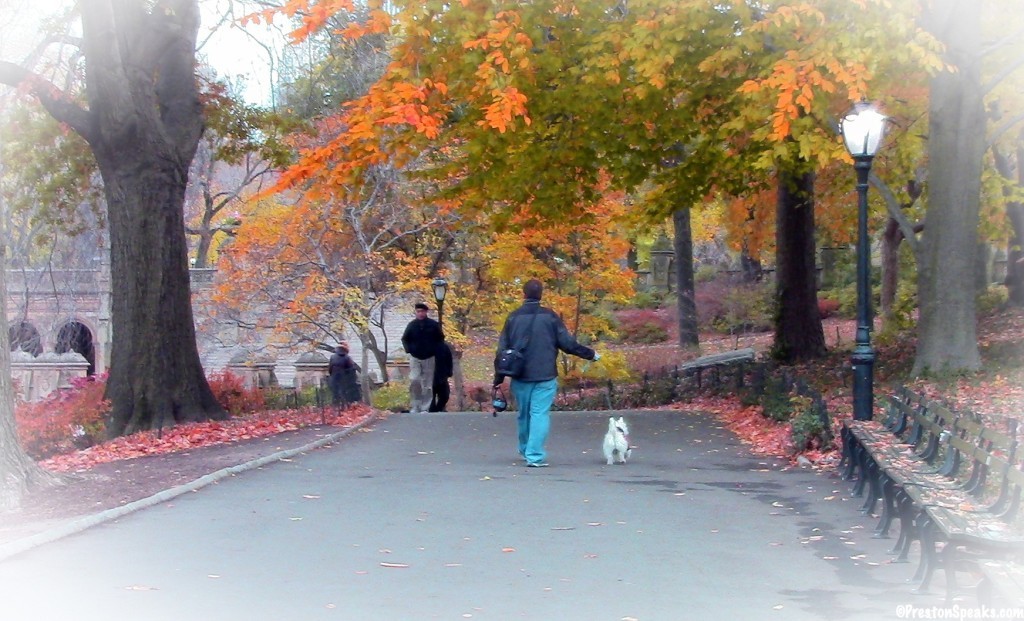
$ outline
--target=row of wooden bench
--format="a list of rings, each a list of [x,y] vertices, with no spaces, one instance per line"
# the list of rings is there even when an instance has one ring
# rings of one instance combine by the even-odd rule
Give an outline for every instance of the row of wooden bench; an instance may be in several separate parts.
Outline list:
[[[927,400],[903,387],[886,402],[884,420],[846,421],[842,429],[843,455],[841,463],[844,479],[856,479],[854,494],[865,498],[862,511],[872,515],[880,501],[882,509],[875,536],[886,538],[894,521],[899,521],[899,537],[893,549],[898,561],[906,561],[913,541],[920,541],[921,559],[914,580],[918,582],[917,591],[926,592],[936,568],[945,571],[947,602],[957,594],[957,571],[973,570],[983,577],[977,589],[984,605],[990,603],[992,590],[997,590],[1002,601],[1024,606],[1024,527],[1020,507],[1024,485],[1024,449],[1018,442],[1016,420],[1009,419],[998,429],[970,413],[955,413],[948,408]]]

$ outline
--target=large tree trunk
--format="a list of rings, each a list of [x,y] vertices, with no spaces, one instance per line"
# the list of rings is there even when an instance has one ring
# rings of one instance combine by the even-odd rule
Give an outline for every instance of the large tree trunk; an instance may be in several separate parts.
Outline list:
[[[673,241],[676,270],[676,285],[679,335],[679,344],[685,348],[699,346],[699,339],[695,301],[692,233],[689,208],[680,208],[673,212],[674,236]]]
[[[929,197],[925,228],[922,237],[921,263],[918,267],[918,288],[920,309],[917,353],[912,373],[952,373],[977,370],[981,364],[976,333],[975,287],[963,285],[975,282],[975,262],[978,233],[982,164],[985,150],[985,117],[980,80],[980,26],[978,8],[969,0],[932,0],[929,17],[932,31],[946,46],[946,61],[957,69],[939,73],[932,79],[929,109]]]
[[[1005,283],[1008,289],[1010,302],[1016,306],[1024,306],[1024,203],[1015,202],[1007,205],[1007,213],[1013,229],[1013,233],[1008,246]]]
[[[778,175],[776,238],[776,295],[778,307],[776,317],[773,356],[784,362],[791,362],[823,356],[827,352],[817,301],[815,250],[814,185],[814,172],[795,171],[782,168]]]
[[[899,266],[899,247],[904,238],[898,222],[891,217],[887,222],[882,236],[881,255],[881,282],[880,307],[883,326],[892,318],[898,286]]]
[[[224,415],[208,385],[198,357],[193,318],[182,207],[188,162],[174,159],[172,154],[155,158],[147,152],[155,146],[140,141],[135,149],[128,145],[99,157],[109,208],[111,256],[113,342],[107,396],[113,405],[107,433],[113,436]]]
[[[82,48],[85,57],[87,109],[41,77],[11,63],[0,62],[0,82],[18,86],[35,95],[52,116],[71,127],[89,143],[100,167],[108,206],[111,235],[112,323],[111,369],[106,391],[113,407],[106,433],[113,436],[175,423],[227,416],[210,391],[199,360],[191,306],[183,211],[184,191],[190,164],[205,126],[195,73],[195,49],[199,23],[198,0],[81,0]]]
[[[16,509],[21,505],[22,497],[28,489],[44,484],[56,482],[57,477],[41,469],[22,449],[18,438],[14,413],[14,392],[12,382],[10,354],[6,316],[4,321],[0,326],[0,384],[0,513]],[[0,308],[6,308],[5,251],[3,244],[0,244]]]
[[[1007,248],[1006,274],[1004,282],[1008,290],[1010,303],[1016,306],[1024,306],[1024,202],[1011,199],[1012,191],[1008,189],[1006,206],[1007,218],[1011,227],[1011,233]],[[1016,179],[1014,179],[1013,163],[998,149],[994,149],[997,171],[1008,181],[1015,181],[1018,186],[1024,186],[1024,132],[1018,139],[1016,154]]]
[[[199,360],[191,303],[183,210],[184,195],[189,168],[204,127],[195,74],[195,45],[199,22],[196,0],[166,0],[154,4],[151,14],[132,0],[85,0],[82,7],[88,102],[95,132],[86,136],[96,155],[104,182],[110,222],[113,338],[107,396],[113,403],[107,433],[112,436],[179,423],[227,416],[211,392]]]

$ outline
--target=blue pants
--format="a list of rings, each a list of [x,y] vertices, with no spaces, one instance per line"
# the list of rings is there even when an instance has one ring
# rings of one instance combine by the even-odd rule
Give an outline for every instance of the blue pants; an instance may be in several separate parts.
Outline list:
[[[511,382],[511,390],[518,404],[519,409],[518,420],[518,442],[520,454],[530,463],[543,463],[546,459],[545,443],[550,429],[550,410],[557,392],[557,379],[535,382],[513,380]]]

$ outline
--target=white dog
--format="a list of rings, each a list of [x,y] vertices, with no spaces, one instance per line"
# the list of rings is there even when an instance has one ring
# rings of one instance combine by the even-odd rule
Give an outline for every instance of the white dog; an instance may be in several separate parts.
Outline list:
[[[603,447],[604,454],[608,465],[612,465],[617,455],[617,461],[624,464],[631,454],[631,449],[629,445],[629,432],[627,424],[623,417],[616,419],[610,416],[609,421],[608,430],[604,438]]]

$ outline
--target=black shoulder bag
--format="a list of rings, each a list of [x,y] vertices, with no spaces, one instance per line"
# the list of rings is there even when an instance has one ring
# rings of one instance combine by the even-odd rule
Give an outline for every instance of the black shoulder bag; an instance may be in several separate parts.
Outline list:
[[[533,324],[540,309],[538,308],[533,314],[525,339],[522,343],[511,348],[500,351],[497,356],[495,362],[495,373],[512,378],[517,378],[523,375],[525,364],[525,357],[524,353],[528,345],[532,332]]]

